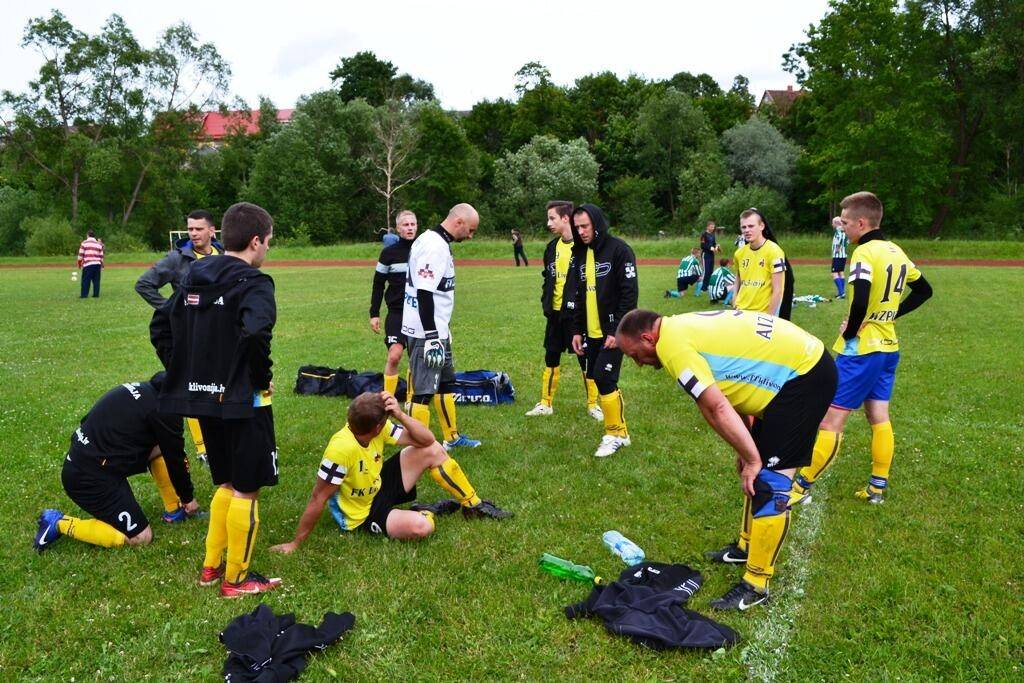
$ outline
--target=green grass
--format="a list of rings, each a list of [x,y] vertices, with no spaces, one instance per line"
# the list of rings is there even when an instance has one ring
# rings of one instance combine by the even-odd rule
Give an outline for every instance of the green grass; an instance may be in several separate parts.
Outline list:
[[[266,603],[313,623],[327,610],[355,612],[357,625],[340,643],[313,658],[304,680],[726,680],[774,675],[780,680],[911,679],[1009,680],[1020,677],[1024,646],[1019,549],[1024,541],[1020,391],[1024,360],[1018,340],[1024,269],[986,269],[980,286],[968,286],[969,268],[927,268],[936,298],[900,324],[904,350],[893,410],[898,447],[890,499],[881,507],[860,506],[850,495],[869,473],[869,431],[861,416],[852,418],[838,463],[818,486],[812,508],[796,511],[792,538],[784,551],[771,608],[723,618],[747,640],[723,655],[649,651],[607,634],[598,622],[567,622],[560,609],[585,597],[587,589],[540,573],[535,562],[545,550],[614,576],[623,566],[601,544],[601,532],[614,527],[639,543],[653,560],[689,563],[705,572],[706,583],[690,605],[701,612],[738,577],[738,569],[706,565],[700,553],[734,538],[741,501],[730,452],[664,374],[627,365],[621,381],[634,446],[605,461],[592,458],[601,430],[583,411],[581,382],[568,356],[553,418],[523,418],[537,397],[542,358],[538,278],[535,269],[461,268],[454,343],[459,367],[506,370],[518,388],[519,402],[499,408],[466,407],[459,414],[462,429],[486,445],[457,457],[481,493],[517,513],[504,524],[443,518],[435,535],[421,543],[388,542],[365,534],[342,535],[327,517],[295,556],[270,555],[266,546],[289,539],[309,492],[324,445],[342,423],[345,400],[291,395],[296,367],[308,363],[375,369],[383,365],[383,344],[366,326],[369,271],[332,268],[277,268],[267,265],[277,284],[279,319],[274,342],[281,483],[264,493],[254,569],[287,581]],[[62,492],[59,469],[71,432],[95,399],[118,382],[147,377],[158,368],[146,334],[150,311],[132,290],[135,271],[114,269],[103,274],[103,298],[80,301],[64,270],[0,270],[0,456],[5,484],[0,517],[0,597],[0,680],[213,680],[225,656],[216,636],[231,618],[256,606],[257,599],[225,601],[196,585],[205,530],[201,521],[169,527],[157,522],[151,547],[106,551],[66,539],[40,557],[29,550],[37,514],[46,505],[80,513]],[[705,300],[663,300],[660,292],[674,280],[673,268],[642,267],[641,305],[669,313],[704,308]],[[794,321],[831,343],[846,306],[836,303],[797,309]],[[824,267],[797,267],[798,293],[830,293],[831,283]],[[160,499],[147,476],[132,479],[136,494],[151,519],[159,519]],[[198,496],[205,507],[213,491],[206,470],[193,470]],[[421,483],[420,496],[430,501],[444,494],[428,479]],[[456,257],[477,255],[470,244],[456,247]],[[821,530],[812,540],[806,532],[816,516]]]
[[[989,260],[1024,259],[1024,243],[1017,241],[981,241],[910,238],[897,240],[902,247],[916,259],[956,259]],[[380,242],[363,242],[316,247],[273,246],[273,259],[376,259],[381,249]],[[658,239],[626,237],[639,258],[679,258],[697,244],[698,238],[695,233],[692,237]],[[780,240],[790,258],[830,259],[831,235],[790,234],[781,236]],[[509,242],[485,237],[481,237],[459,246],[460,258],[506,258],[512,263],[512,250]],[[70,268],[75,264],[73,254],[66,257],[0,257],[0,265],[67,263]],[[162,256],[163,252],[108,253],[107,263],[153,263]],[[540,234],[524,240],[524,248],[528,257],[540,261],[547,239]],[[723,246],[724,255],[729,256],[732,249],[731,241]]]

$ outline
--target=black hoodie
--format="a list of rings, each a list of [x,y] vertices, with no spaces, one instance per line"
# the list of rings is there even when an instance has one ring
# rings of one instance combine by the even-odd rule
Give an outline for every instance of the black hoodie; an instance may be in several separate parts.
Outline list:
[[[609,234],[608,222],[600,208],[591,204],[583,204],[577,210],[584,210],[590,218],[594,229],[594,238],[589,245],[583,244],[574,220],[572,227],[574,241],[573,254],[573,267],[565,284],[565,292],[574,292],[575,308],[572,325],[574,334],[587,336],[586,288],[586,277],[587,249],[593,249],[596,275],[598,314],[604,336],[614,335],[619,322],[626,313],[636,308],[638,297],[638,286],[636,260],[633,251],[625,241]]]
[[[159,395],[161,411],[185,415],[237,419],[251,418],[255,392],[267,389],[272,378],[270,352],[272,332],[276,319],[273,279],[239,258],[227,255],[195,262],[169,301],[155,312],[150,326],[151,340],[168,374]]]

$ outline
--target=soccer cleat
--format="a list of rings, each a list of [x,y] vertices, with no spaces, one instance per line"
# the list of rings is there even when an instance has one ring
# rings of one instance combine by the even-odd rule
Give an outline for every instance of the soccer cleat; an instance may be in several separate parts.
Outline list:
[[[472,507],[462,507],[463,516],[468,519],[490,518],[499,520],[508,518],[514,516],[511,512],[501,509],[488,500],[481,500],[481,502]]]
[[[481,441],[472,439],[462,434],[460,434],[457,439],[450,441],[444,441],[443,446],[446,451],[450,451],[451,449],[459,447],[470,448],[476,448],[483,444]]]
[[[612,435],[606,435],[602,437],[600,445],[594,453],[594,457],[607,457],[612,455],[617,452],[620,448],[632,445],[629,437],[620,437]]]
[[[855,492],[854,497],[872,504],[882,504],[885,500],[885,489],[876,489],[872,486],[869,485]]]
[[[595,405],[588,407],[587,411],[591,418],[599,422],[603,422],[604,416],[603,412],[599,405]]]
[[[752,586],[744,581],[740,581],[736,584],[720,598],[711,602],[710,607],[716,610],[735,610],[744,611],[766,601],[769,596],[768,592],[759,592]]]
[[[737,543],[733,542],[719,550],[705,552],[704,555],[707,559],[726,564],[746,564],[748,557],[747,551],[741,550]]]
[[[530,410],[525,413],[526,416],[549,416],[553,414],[553,408],[540,402],[539,402]]]
[[[447,498],[431,503],[427,503],[415,502],[410,506],[410,510],[418,512],[422,512],[427,511],[432,513],[436,516],[439,516],[456,512],[461,506],[455,499]]]
[[[52,543],[59,539],[61,535],[56,523],[63,518],[62,512],[55,509],[45,509],[40,515],[38,521],[38,527],[33,544],[34,549],[41,553],[47,549]]]
[[[199,585],[206,587],[214,585],[222,580],[225,573],[225,565],[223,562],[217,567],[203,567],[199,581]]]
[[[162,520],[166,523],[172,524],[186,521],[188,519],[188,515],[183,506],[179,506],[176,510],[169,512],[165,511],[162,515]]]
[[[226,597],[231,598],[266,592],[273,590],[280,586],[283,581],[279,578],[268,579],[253,571],[249,571],[243,580],[237,583],[233,583],[225,581],[221,583],[220,593],[222,597]]]

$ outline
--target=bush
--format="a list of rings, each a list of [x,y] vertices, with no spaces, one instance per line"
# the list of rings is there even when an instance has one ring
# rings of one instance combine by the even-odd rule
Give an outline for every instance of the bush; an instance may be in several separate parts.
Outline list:
[[[102,235],[105,251],[125,253],[132,252],[147,252],[152,250],[142,239],[123,230],[112,230]]]
[[[32,191],[3,185],[0,189],[0,255],[23,255],[25,251],[26,236],[21,224],[24,219],[44,210],[38,194]]]
[[[708,221],[713,221],[731,231],[738,231],[739,215],[746,209],[757,208],[765,217],[775,232],[791,230],[793,222],[792,215],[787,207],[785,198],[779,193],[771,189],[763,187],[746,187],[735,183],[719,197],[710,201],[702,207],[698,222],[703,225]]]
[[[286,231],[282,231],[286,234],[279,236],[275,233],[274,240],[275,246],[284,247],[308,247],[313,245],[309,227],[304,221]]]
[[[26,253],[30,256],[76,256],[81,239],[72,230],[70,223],[67,219],[52,217],[27,217],[21,223],[21,230],[27,235],[25,249]]]
[[[608,200],[609,218],[618,232],[625,234],[655,234],[666,225],[666,219],[662,212],[654,205],[652,200],[657,188],[653,179],[629,175],[618,179],[608,189]]]

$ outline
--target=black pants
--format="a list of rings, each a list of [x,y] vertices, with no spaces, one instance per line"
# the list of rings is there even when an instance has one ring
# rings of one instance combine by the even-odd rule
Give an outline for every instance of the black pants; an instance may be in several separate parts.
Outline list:
[[[706,251],[702,253],[704,270],[703,277],[702,289],[706,291],[710,285],[711,277],[714,266],[714,256],[713,252]]]
[[[520,243],[519,245],[514,245],[514,254],[515,262],[517,267],[520,265],[519,260],[521,256],[524,264],[528,266],[528,261],[524,251],[523,247]]]
[[[102,267],[101,263],[82,267],[82,274],[80,298],[86,298],[91,284],[93,288],[93,297],[99,297],[100,280]]]

